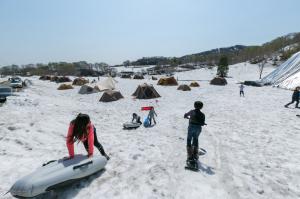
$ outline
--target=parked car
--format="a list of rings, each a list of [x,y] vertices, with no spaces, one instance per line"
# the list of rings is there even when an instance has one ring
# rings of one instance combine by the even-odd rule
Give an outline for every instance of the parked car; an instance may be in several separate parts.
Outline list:
[[[15,88],[22,88],[23,86],[23,84],[21,78],[17,77],[11,77],[10,79],[9,77],[10,87]]]
[[[12,95],[12,88],[10,87],[0,86],[0,103],[4,103],[6,101],[6,97]]]

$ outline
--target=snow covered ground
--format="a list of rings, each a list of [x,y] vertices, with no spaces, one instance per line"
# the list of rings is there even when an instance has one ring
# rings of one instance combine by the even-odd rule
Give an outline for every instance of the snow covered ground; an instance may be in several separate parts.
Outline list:
[[[148,79],[140,80],[118,79],[117,89],[124,95],[124,99],[110,103],[98,102],[102,94],[78,95],[79,86],[72,90],[62,91],[57,90],[58,84],[33,78],[34,86],[8,98],[8,102],[0,108],[0,193],[4,194],[16,180],[29,173],[49,160],[61,158],[68,155],[65,140],[69,122],[80,112],[89,114],[97,129],[99,139],[111,158],[102,174],[88,179],[65,190],[61,190],[56,193],[57,198],[123,198],[138,199],[142,198],[153,199],[157,198],[222,199],[293,199],[300,198],[300,135],[299,118],[295,116],[300,110],[282,106],[291,100],[291,91],[269,87],[245,87],[245,98],[239,97],[238,81],[249,80],[256,80],[258,76],[258,69],[256,65],[237,64],[231,67],[227,86],[211,86],[208,81],[199,81],[201,87],[188,92],[179,91],[174,87],[157,86],[156,82]],[[196,99],[204,102],[203,111],[206,115],[208,125],[203,130],[199,138],[201,147],[207,150],[207,154],[200,157],[200,172],[196,173],[184,169],[186,156],[186,138],[188,121],[183,118],[183,114],[193,108],[193,103]],[[146,113],[140,111],[140,107],[146,105],[154,105],[158,114],[156,127],[146,129],[142,127],[132,131],[122,130],[122,124],[130,119],[132,113],[136,112],[144,117]],[[146,82],[153,84],[162,97],[157,100],[134,100],[131,96],[138,84]],[[215,74],[216,70],[201,69],[177,74],[179,80],[193,79],[198,80],[211,80]],[[74,147],[77,153],[86,153],[81,143]],[[273,68],[266,68],[264,76],[270,72]],[[8,193],[4,198],[13,198]]]

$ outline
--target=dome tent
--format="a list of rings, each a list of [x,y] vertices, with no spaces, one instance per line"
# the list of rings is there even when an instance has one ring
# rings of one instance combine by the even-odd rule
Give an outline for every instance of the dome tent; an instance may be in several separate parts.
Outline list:
[[[115,89],[115,85],[117,82],[116,80],[111,77],[109,77],[107,78],[103,81],[99,83],[95,84],[94,88],[100,90],[98,91],[113,90]]]
[[[184,84],[182,85],[181,85],[176,89],[179,90],[186,91],[190,91],[191,89],[188,85]]]
[[[87,80],[83,78],[76,78],[75,80],[74,78],[72,85],[81,86],[85,84],[89,83],[89,80]]]
[[[178,85],[178,84],[175,78],[173,77],[166,77],[164,78],[160,78],[157,84],[157,85],[168,86],[174,86]]]
[[[109,102],[116,101],[122,98],[124,98],[120,92],[118,91],[114,91],[108,90],[110,91],[105,91],[99,101],[104,102]]]
[[[56,89],[60,90],[64,90],[73,89],[72,85],[66,84],[62,84]]]
[[[138,89],[137,87],[136,91],[131,95],[134,96],[138,99],[149,99],[161,97],[158,93],[154,88],[153,85],[149,85],[145,83],[143,84],[138,86]]]
[[[88,85],[82,85],[78,93],[81,94],[91,94],[99,92],[100,91]]]
[[[226,79],[221,77],[216,77],[210,81],[211,86],[212,85],[216,85],[225,86],[227,83]]]
[[[192,87],[199,87],[201,86],[197,83],[199,82],[193,81],[195,82],[191,82],[189,86]]]

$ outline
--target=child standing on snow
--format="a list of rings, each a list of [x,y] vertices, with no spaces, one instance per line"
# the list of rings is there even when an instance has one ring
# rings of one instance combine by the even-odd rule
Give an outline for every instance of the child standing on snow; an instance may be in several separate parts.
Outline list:
[[[152,123],[152,119],[155,125],[156,124],[155,117],[156,116],[157,118],[157,115],[154,109],[154,107],[151,107],[151,108],[148,115],[149,120],[150,124],[151,127]]]
[[[96,130],[95,126],[91,123],[90,118],[87,114],[81,114],[81,113],[70,123],[69,127],[66,143],[69,153],[69,158],[73,158],[74,156],[74,143],[77,141],[82,141],[84,145],[84,146],[88,153],[88,157],[92,157],[93,155],[94,146],[96,146],[100,153],[104,156],[109,160],[109,157],[105,152],[102,146],[99,142],[97,138]]]
[[[292,98],[292,102],[289,103],[284,106],[287,108],[289,108],[287,107],[295,102],[296,102],[295,108],[299,108],[298,104],[299,106],[300,88],[300,87],[296,87],[296,88],[293,93]]]
[[[199,159],[198,158],[198,147],[199,149],[198,142],[198,138],[202,130],[202,126],[206,125],[205,122],[205,114],[200,111],[203,107],[203,103],[200,101],[196,101],[194,104],[194,108],[196,109],[189,111],[190,112],[184,114],[184,118],[189,119],[188,133],[187,136],[187,161],[191,161]]]
[[[243,96],[244,98],[244,85],[242,84],[239,86],[240,90],[240,97]]]

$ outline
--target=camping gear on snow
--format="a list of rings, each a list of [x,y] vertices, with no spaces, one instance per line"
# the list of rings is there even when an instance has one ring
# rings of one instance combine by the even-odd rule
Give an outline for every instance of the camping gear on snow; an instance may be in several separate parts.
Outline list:
[[[99,101],[104,102],[109,102],[116,101],[122,98],[124,98],[120,92],[118,91],[114,91],[108,90],[110,91],[105,91]]]
[[[144,76],[139,74],[135,74],[137,75],[134,75],[133,79],[144,79]]]
[[[87,177],[103,169],[107,163],[106,157],[100,156],[94,156],[90,158],[84,155],[78,154],[80,155],[75,155],[73,159],[65,159],[53,160],[46,163],[41,167],[36,170],[30,174],[18,180],[11,188],[9,192],[16,197],[33,197],[58,188],[64,186],[73,182]]]
[[[62,84],[56,89],[60,90],[64,90],[73,89],[72,85],[66,84]]]
[[[51,76],[47,76],[49,75],[45,76],[42,76],[38,79],[41,80],[51,80]]]
[[[89,85],[82,85],[79,91],[77,92],[80,94],[91,94],[99,92],[100,91],[96,89]]]
[[[123,124],[123,128],[125,129],[129,129],[127,130],[131,129],[135,129],[139,127],[140,127],[141,124],[136,122],[127,122]]]
[[[195,82],[190,82],[192,83],[188,86],[193,87],[200,87],[200,86],[197,82],[193,81]]]
[[[179,90],[186,91],[190,91],[191,89],[188,85],[184,84],[182,85],[181,85],[176,89]]]
[[[156,90],[154,89],[153,85],[149,85],[145,83],[143,84],[138,86],[138,87],[134,93],[131,95],[134,96],[138,99],[149,99],[156,98],[160,97],[160,96]]]
[[[50,79],[51,82],[57,82],[59,78],[58,76],[51,76]]]
[[[115,88],[115,83],[117,83],[117,81],[111,77],[109,77],[107,78],[103,81],[99,83],[95,84],[94,88],[100,90],[98,91],[114,90]]]
[[[50,81],[58,83],[72,82],[70,78],[65,76],[61,77],[56,76],[52,76],[50,79]]]
[[[262,87],[263,85],[263,84],[257,81],[244,81],[244,85],[258,87]]]
[[[131,75],[129,74],[123,74],[122,73],[121,78],[131,79]]]
[[[75,78],[73,81],[72,85],[81,86],[86,84],[89,83],[89,80],[82,78]]]
[[[57,78],[56,83],[61,83],[68,82],[72,82],[70,78],[65,76],[61,77],[58,77],[58,80]]]
[[[146,117],[143,123],[144,127],[147,127],[145,128],[150,127],[150,121],[149,117]]]
[[[33,83],[31,80],[27,79],[26,78],[23,82],[23,87],[28,87],[34,84]]]
[[[177,86],[178,84],[175,78],[173,76],[171,77],[160,78],[157,84],[157,85],[168,86]]]
[[[216,77],[210,81],[211,86],[212,85],[216,85],[225,86],[227,83],[226,79],[222,77]]]

